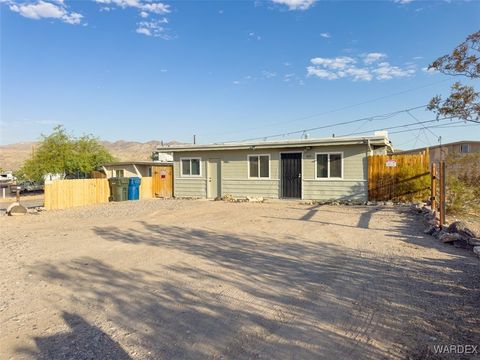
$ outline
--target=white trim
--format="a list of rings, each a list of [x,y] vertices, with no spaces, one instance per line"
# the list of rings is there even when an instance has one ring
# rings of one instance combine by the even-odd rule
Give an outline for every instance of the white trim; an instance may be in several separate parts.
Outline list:
[[[248,154],[247,157],[247,179],[252,180],[271,180],[271,155],[269,154]],[[258,161],[258,177],[251,177],[250,174],[250,157],[259,157],[262,156],[268,156],[268,168],[269,172],[268,177],[260,177],[260,158]]]
[[[201,178],[202,176],[202,158],[200,157],[182,157],[179,159],[180,165],[180,177],[183,178]],[[182,162],[183,160],[199,160],[199,175],[183,174],[183,167]],[[190,162],[190,173],[192,168],[191,165],[191,161]]]
[[[209,170],[210,160],[215,160],[217,163],[218,168],[217,169],[217,175],[219,171],[220,173],[220,178],[217,178],[217,190],[218,188],[218,183],[220,183],[220,190],[218,195],[216,196],[222,197],[223,188],[222,183],[222,159],[218,157],[214,158],[207,158],[205,162],[206,168],[206,198],[208,199],[212,199],[210,192],[210,183],[209,179],[210,177]]]
[[[281,169],[282,163],[282,159],[281,155],[283,154],[294,153],[300,153],[301,155],[301,198],[299,199],[303,200],[304,198],[304,151],[300,151],[296,150],[298,151],[285,151],[279,152],[279,162],[278,169],[279,175],[278,173],[280,183],[279,186],[279,198],[281,199],[283,198],[282,187],[282,168]],[[284,198],[287,199],[296,199],[294,198]]]
[[[344,152],[315,152],[315,165],[314,180],[325,181],[340,180],[344,180]],[[332,155],[339,154],[341,155],[341,177],[330,177],[330,155],[334,154]],[[317,166],[318,168],[317,157],[319,155],[328,155],[327,158],[327,177],[318,177],[318,171]]]

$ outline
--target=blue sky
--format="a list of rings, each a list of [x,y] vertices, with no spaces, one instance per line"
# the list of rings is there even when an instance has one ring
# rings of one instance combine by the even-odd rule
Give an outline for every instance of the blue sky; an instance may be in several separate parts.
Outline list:
[[[151,0],[100,0],[94,1],[50,0],[1,0],[1,144],[34,140],[42,133],[49,133],[55,124],[62,124],[76,135],[91,133],[105,140],[175,140],[189,142],[195,133],[200,143],[246,139],[303,130],[423,105],[435,94],[446,95],[452,82],[459,79],[426,72],[425,67],[438,56],[448,53],[469,34],[479,29],[480,2],[377,1],[373,2],[316,2],[311,0],[162,2]],[[391,134],[394,144],[406,148],[437,144],[437,135],[445,142],[467,139],[480,140],[480,126],[468,126],[420,130]],[[434,119],[434,115],[421,108],[390,117],[308,132],[311,137],[342,135],[412,123]]]

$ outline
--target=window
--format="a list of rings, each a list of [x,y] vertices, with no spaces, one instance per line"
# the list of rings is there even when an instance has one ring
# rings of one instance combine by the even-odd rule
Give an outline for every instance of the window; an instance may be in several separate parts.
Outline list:
[[[461,144],[460,147],[460,153],[469,153],[470,151],[470,149],[469,144]]]
[[[199,176],[201,175],[200,166],[200,158],[185,158],[181,159],[181,175],[184,176]]]
[[[118,177],[123,178],[124,176],[124,171],[123,169],[121,170],[116,170],[115,172],[115,176]]]
[[[152,167],[149,167],[148,170],[148,177],[152,177],[153,174]]]
[[[341,153],[320,153],[316,155],[316,179],[327,178],[343,178],[343,161]]]
[[[249,178],[269,178],[270,176],[269,170],[270,170],[269,162],[270,162],[270,155],[248,155],[249,171]]]

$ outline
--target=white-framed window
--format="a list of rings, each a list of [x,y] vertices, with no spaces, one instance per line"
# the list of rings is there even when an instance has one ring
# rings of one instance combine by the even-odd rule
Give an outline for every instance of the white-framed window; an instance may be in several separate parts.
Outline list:
[[[148,177],[152,177],[153,175],[153,171],[152,167],[148,167]]]
[[[461,144],[460,147],[460,153],[468,153],[470,152],[470,148],[469,144]]]
[[[337,153],[332,152],[332,153],[315,153],[316,171],[316,179],[343,179],[343,153],[339,152]]]
[[[248,178],[257,179],[270,179],[270,154],[259,154],[257,155],[248,155]]]
[[[185,177],[192,176],[197,176],[197,177],[201,176],[201,158],[197,157],[198,158],[182,158],[180,159],[181,171],[181,176]]]
[[[115,170],[115,176],[121,178],[125,177],[124,176],[124,170],[122,169],[119,169]]]

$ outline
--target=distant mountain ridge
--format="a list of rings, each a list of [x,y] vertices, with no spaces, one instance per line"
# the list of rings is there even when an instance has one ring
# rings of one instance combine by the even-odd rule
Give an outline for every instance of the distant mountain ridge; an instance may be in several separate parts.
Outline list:
[[[150,156],[157,146],[161,145],[161,141],[154,140],[142,143],[142,142],[119,140],[114,142],[108,141],[100,141],[101,144],[110,151],[110,153],[120,161],[141,160],[150,160]],[[0,168],[7,170],[15,170],[21,167],[24,161],[32,155],[33,150],[38,144],[38,142],[21,142],[13,144],[5,145],[0,145]],[[171,141],[169,142],[164,142],[164,145],[169,145],[180,144],[178,141]]]

